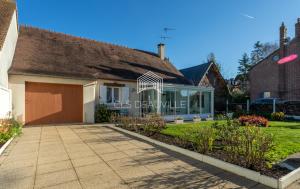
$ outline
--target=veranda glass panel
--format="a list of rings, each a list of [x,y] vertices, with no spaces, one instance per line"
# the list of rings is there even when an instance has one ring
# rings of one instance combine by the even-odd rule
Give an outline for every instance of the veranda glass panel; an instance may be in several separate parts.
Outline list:
[[[200,92],[196,90],[190,90],[189,93],[189,102],[190,110],[190,114],[200,114]]]
[[[188,112],[188,91],[186,90],[177,90],[176,93],[176,115],[178,115],[187,114]]]
[[[211,113],[211,92],[202,92],[201,101],[201,106],[202,112],[200,112],[204,114]]]
[[[147,90],[142,92],[141,95],[141,101],[142,115],[153,114],[157,113],[157,91],[152,89],[151,90]]]
[[[164,115],[175,115],[175,91],[171,91],[172,90],[168,91],[164,91],[161,98],[161,114]]]

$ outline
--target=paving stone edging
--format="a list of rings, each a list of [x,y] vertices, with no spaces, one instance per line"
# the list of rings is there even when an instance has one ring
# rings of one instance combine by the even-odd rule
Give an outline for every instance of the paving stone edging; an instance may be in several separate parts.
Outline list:
[[[182,148],[172,145],[167,144],[150,138],[140,134],[133,132],[111,125],[107,125],[106,127],[128,134],[143,140],[179,153],[200,161],[214,166],[227,171],[241,176],[254,181],[265,185],[274,188],[283,189],[285,188],[300,178],[300,168],[297,169],[284,176],[279,179],[277,179],[267,176],[263,175],[258,172],[248,169],[229,163],[223,161],[212,157],[195,152]]]
[[[13,141],[14,137],[14,136],[10,138],[0,149],[0,155],[2,155],[2,154],[11,142]]]

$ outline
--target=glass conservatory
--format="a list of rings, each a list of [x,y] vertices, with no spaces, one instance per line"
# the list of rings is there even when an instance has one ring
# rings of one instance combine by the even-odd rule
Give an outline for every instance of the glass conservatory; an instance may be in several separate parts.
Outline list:
[[[140,109],[142,115],[157,113],[164,117],[165,119],[170,121],[175,119],[177,117],[181,117],[187,120],[191,119],[195,116],[203,118],[213,117],[214,107],[214,101],[213,103],[214,95],[214,89],[210,87],[185,86],[179,85],[166,85],[165,83],[162,93],[159,93],[155,90],[149,90],[143,91],[140,95],[140,100],[142,105]]]

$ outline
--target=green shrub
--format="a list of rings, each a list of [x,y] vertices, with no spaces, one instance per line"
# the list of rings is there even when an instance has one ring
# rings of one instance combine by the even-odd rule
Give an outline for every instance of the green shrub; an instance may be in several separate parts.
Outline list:
[[[149,116],[141,118],[137,117],[123,116],[119,116],[117,119],[117,126],[119,126],[128,130],[134,131],[138,133],[142,133],[148,136],[151,136],[157,133],[159,133],[166,127],[166,123],[165,122],[160,116],[156,115],[149,115]]]
[[[254,126],[250,126],[240,127],[239,122],[235,121],[229,121],[225,124],[214,123],[212,127],[216,130],[218,145],[219,143],[219,148],[226,152],[227,156],[226,156],[228,161],[233,163],[242,165],[247,168],[258,169],[265,166],[266,154],[272,150],[274,142],[273,136],[264,132],[261,128]]]
[[[142,123],[144,131],[146,135],[151,136],[157,133],[160,133],[166,126],[166,125],[165,121],[161,117],[157,115],[153,115],[153,116],[143,119],[142,120],[143,123]]]
[[[106,105],[100,104],[96,106],[95,111],[95,122],[97,123],[110,122],[111,120],[112,111],[108,109]]]
[[[271,114],[271,120],[276,121],[283,121],[285,118],[285,114],[282,112],[275,112]]]
[[[217,140],[219,140],[221,145],[221,147],[227,146],[229,143],[230,145],[232,141],[231,135],[236,133],[240,129],[240,125],[238,121],[236,120],[230,121],[232,120],[227,119],[227,120],[226,124],[220,124],[217,122],[213,123],[212,128],[214,128],[216,131],[217,136]]]
[[[210,127],[199,127],[199,128],[191,130],[188,131],[184,133],[183,140],[188,140],[186,139],[191,140],[195,150],[201,153],[206,154],[213,149],[214,142],[216,138],[216,133],[214,128]]]
[[[223,114],[218,114],[216,115],[215,116],[215,120],[226,120],[227,118],[227,116]]]
[[[22,129],[22,124],[14,119],[12,118],[10,119],[1,119],[0,122],[0,144],[2,144],[4,143],[12,137],[20,134]]]
[[[131,125],[132,126],[134,120],[133,117],[123,116],[118,116],[116,122],[117,126],[119,126],[129,130],[133,130],[132,129]]]
[[[245,159],[245,164],[244,166],[248,168],[255,168],[259,169],[260,167],[264,167],[265,159],[266,154],[272,149],[274,145],[274,141],[273,136],[262,131],[260,128],[256,127],[246,126],[247,127],[243,127],[240,131],[240,136],[238,141],[240,145],[239,150],[240,155],[242,155]]]

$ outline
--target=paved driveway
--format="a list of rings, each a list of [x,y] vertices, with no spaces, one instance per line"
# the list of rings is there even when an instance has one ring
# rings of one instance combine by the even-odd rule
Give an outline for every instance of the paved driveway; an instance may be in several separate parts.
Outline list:
[[[50,126],[48,127],[40,127],[24,128],[22,136],[17,138],[9,147],[0,158],[0,188],[69,188],[71,189],[82,188],[170,188],[268,188],[264,186],[213,167],[190,159],[184,156],[176,154],[130,137],[106,127],[94,126]]]

